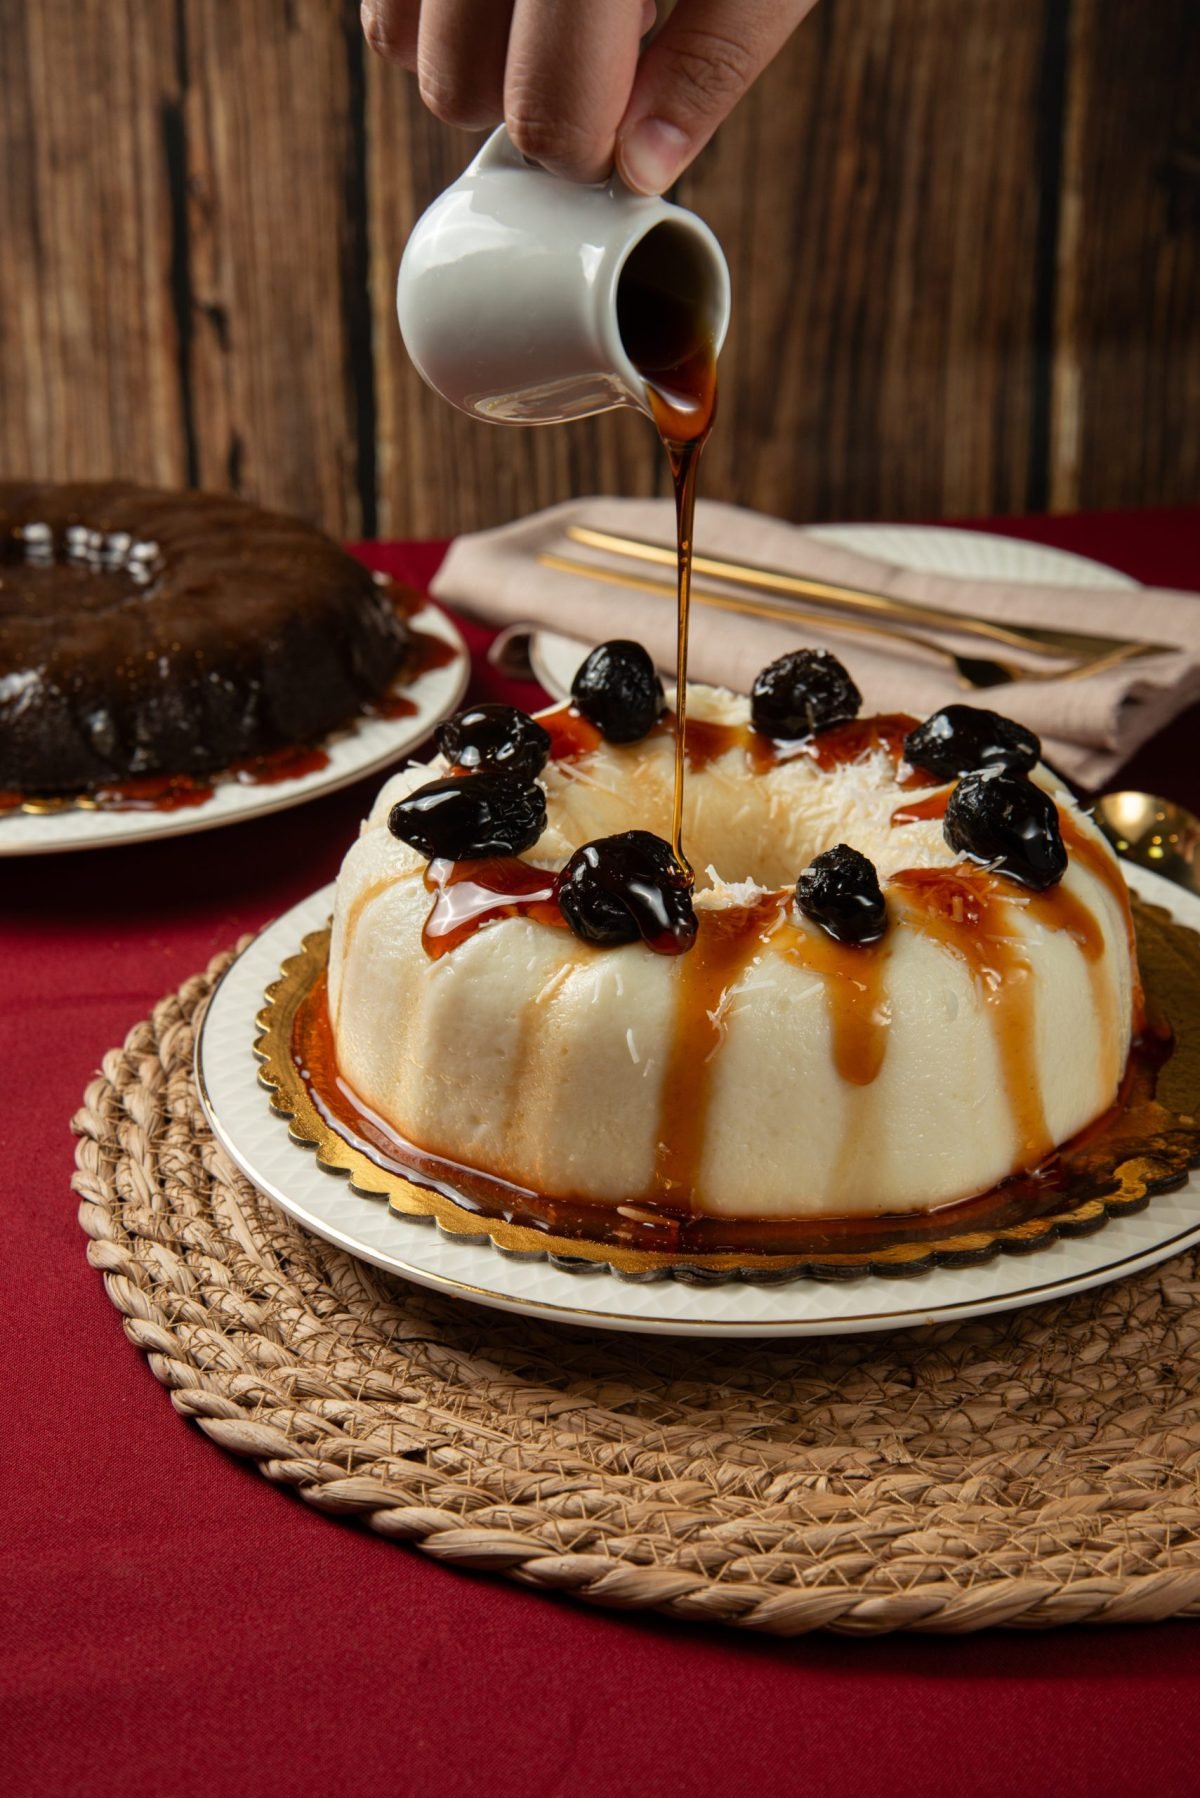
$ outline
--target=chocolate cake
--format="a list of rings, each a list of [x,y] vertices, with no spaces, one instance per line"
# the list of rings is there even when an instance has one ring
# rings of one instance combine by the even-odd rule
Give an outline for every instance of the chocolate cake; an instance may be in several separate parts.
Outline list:
[[[47,794],[91,791],[145,775],[211,773],[236,761],[321,738],[386,690],[403,661],[409,635],[390,598],[367,571],[324,534],[300,521],[221,495],[170,491],[117,482],[64,484],[0,482],[0,788]]]

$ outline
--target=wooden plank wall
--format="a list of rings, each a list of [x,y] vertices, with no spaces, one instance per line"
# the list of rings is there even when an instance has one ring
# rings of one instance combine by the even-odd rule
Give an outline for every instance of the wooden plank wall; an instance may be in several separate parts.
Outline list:
[[[707,216],[727,247],[735,282],[735,321],[722,366],[722,417],[707,459],[707,492],[795,517],[912,517],[1198,500],[1200,485],[1200,7],[1184,0],[825,0],[681,184],[678,197]],[[539,432],[487,428],[463,419],[425,391],[405,359],[391,308],[395,264],[415,216],[468,159],[473,144],[425,116],[409,81],[365,52],[351,0],[0,0],[0,226],[6,251],[0,290],[0,477],[112,475],[229,488],[316,519],[338,534],[439,535],[486,524],[575,493],[661,491],[664,472],[647,424],[630,414]]]

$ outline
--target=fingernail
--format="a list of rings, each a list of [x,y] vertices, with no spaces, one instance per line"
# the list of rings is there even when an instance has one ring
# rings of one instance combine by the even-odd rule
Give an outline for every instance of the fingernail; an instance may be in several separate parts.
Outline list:
[[[621,174],[627,185],[644,194],[661,194],[672,184],[687,163],[689,152],[689,141],[685,133],[672,123],[657,117],[646,117],[630,128],[618,141],[618,161]]]

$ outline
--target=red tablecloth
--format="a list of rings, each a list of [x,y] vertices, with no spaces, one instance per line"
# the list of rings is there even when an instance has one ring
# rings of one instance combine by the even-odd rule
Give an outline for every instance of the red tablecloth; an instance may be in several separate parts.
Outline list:
[[[179,1420],[109,1305],[75,1221],[68,1122],[101,1056],[158,998],[235,939],[331,877],[370,795],[370,783],[287,814],[188,839],[81,855],[0,862],[4,1330],[7,1335],[3,1571],[7,1621],[1,1685],[0,1789],[20,1793],[204,1794],[469,1793],[745,1795],[800,1787],[819,1794],[1152,1793],[1164,1798],[1198,1789],[1193,1703],[1200,1669],[1200,1627],[1179,1622],[1146,1629],[867,1640],[818,1637],[787,1643],[581,1608],[438,1566],[413,1551],[312,1513]],[[991,527],[1089,553],[1154,583],[1200,587],[1200,510],[1011,521]],[[1196,712],[1141,753],[1128,780],[1200,805]],[[364,550],[371,562],[420,582],[436,567],[440,545]],[[476,692],[501,690],[481,664]]]

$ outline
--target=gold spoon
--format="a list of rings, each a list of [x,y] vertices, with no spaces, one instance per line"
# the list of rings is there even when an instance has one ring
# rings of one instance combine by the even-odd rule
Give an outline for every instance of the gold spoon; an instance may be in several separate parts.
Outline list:
[[[1137,791],[1120,791],[1102,796],[1095,805],[1095,820],[1121,856],[1200,894],[1200,819],[1186,808],[1165,798]]]

